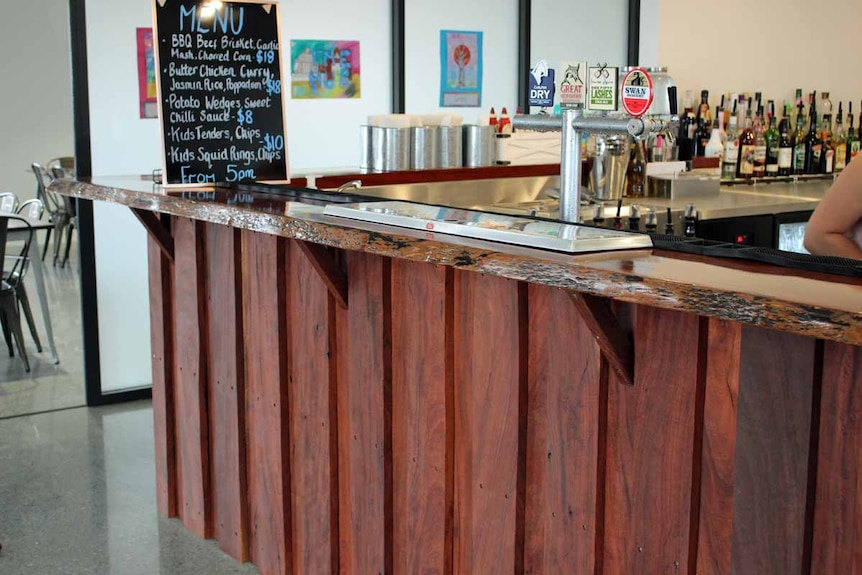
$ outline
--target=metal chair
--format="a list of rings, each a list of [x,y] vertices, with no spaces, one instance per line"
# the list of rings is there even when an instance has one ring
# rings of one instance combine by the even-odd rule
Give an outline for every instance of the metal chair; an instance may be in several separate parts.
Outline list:
[[[18,198],[16,194],[9,192],[0,193],[0,213],[16,213],[18,206]]]
[[[22,258],[20,269],[15,276],[8,277],[4,274],[3,279],[9,283],[16,286],[16,295],[19,308],[23,313],[28,324],[29,330],[39,353],[43,350],[34,319],[32,313],[28,295],[23,281],[30,267],[29,251],[26,256]],[[33,221],[40,221],[44,213],[44,207],[40,199],[30,199],[21,204],[17,211],[18,215]],[[6,256],[13,258],[21,258],[21,256]]]
[[[63,257],[61,261],[61,267],[65,267],[70,254],[71,242],[74,230],[78,229],[77,205],[77,201],[63,194],[60,198],[66,211],[69,215],[68,224],[66,228],[66,245]],[[54,165],[51,169],[51,173],[54,179],[72,178],[74,174],[61,165]],[[55,256],[55,264],[56,262],[56,254]]]
[[[50,221],[54,224],[54,262],[55,266],[59,257],[63,235],[71,222],[72,216],[61,197],[48,191],[47,186],[53,181],[54,177],[37,163],[33,163],[32,169],[36,177],[37,185],[37,198],[42,201],[49,216]],[[50,232],[46,237],[42,257],[44,261],[50,239]]]
[[[16,214],[32,220],[40,221],[42,219],[45,209],[43,202],[37,198],[28,200],[20,204],[16,210]]]
[[[26,264],[30,246],[33,238],[34,230],[27,220],[15,214],[0,214],[0,253],[6,253],[9,225],[11,221],[18,221],[20,226],[25,230],[24,244],[20,256],[10,259],[14,262],[9,269],[5,269],[7,260],[4,258],[3,280],[0,280],[0,321],[6,342],[9,349],[10,357],[14,357],[14,351],[12,343],[13,337],[26,371],[30,371],[29,362],[24,344],[20,318],[18,311],[18,289],[22,286],[21,277]]]

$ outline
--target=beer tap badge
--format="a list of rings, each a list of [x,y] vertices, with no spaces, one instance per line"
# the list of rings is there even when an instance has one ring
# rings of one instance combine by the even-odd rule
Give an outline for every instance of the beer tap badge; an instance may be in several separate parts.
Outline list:
[[[553,107],[554,103],[555,89],[555,70],[549,69],[546,60],[541,60],[534,65],[530,73],[529,86],[530,95],[529,102],[529,106],[546,107]]]
[[[617,111],[618,107],[618,68],[614,67],[610,67],[606,64],[589,67],[588,75],[589,81],[588,94],[588,109],[602,111]]]
[[[622,101],[625,111],[632,116],[639,117],[643,116],[649,108],[653,100],[653,83],[651,78],[647,72],[641,68],[634,68],[627,73],[623,81]]]
[[[586,88],[587,66],[587,62],[562,62],[561,68],[564,72],[560,87],[560,103],[564,106],[570,106],[581,107],[585,104],[586,98]]]

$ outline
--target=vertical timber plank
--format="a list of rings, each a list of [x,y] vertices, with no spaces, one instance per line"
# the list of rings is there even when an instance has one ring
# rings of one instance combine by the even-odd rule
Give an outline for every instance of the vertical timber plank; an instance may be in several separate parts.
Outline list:
[[[380,574],[391,573],[391,364],[390,265],[388,259],[359,252],[345,252],[348,269],[349,309],[339,311],[339,433],[340,531],[342,543],[342,572],[346,575]]]
[[[337,521],[333,522],[333,486],[337,484],[331,449],[331,435],[338,432],[336,422],[331,420],[330,402],[331,388],[336,383],[331,379],[330,319],[329,292],[312,265],[295,241],[290,241],[285,266],[287,273],[287,308],[289,379],[289,412],[292,495],[294,560],[293,573],[323,574],[337,572]]]
[[[733,515],[733,573],[757,573],[761,575],[802,575],[807,501],[809,455],[816,340],[765,329],[745,327],[742,332],[742,352],[740,369],[735,492]]]
[[[862,573],[862,347],[827,342],[825,346],[817,488],[813,548],[812,575],[851,574]]]
[[[736,460],[736,450],[737,414],[742,327],[739,323],[710,319],[708,329],[708,344],[704,412],[702,480],[697,563],[697,575],[731,575],[734,484]]]
[[[210,478],[210,449],[208,433],[207,384],[207,324],[205,295],[206,289],[203,224],[186,218],[177,218],[175,236],[176,336],[177,382],[177,433],[182,496],[180,514],[185,526],[199,537],[208,538],[212,535],[212,496]]]
[[[688,567],[693,457],[695,433],[697,378],[699,347],[699,318],[695,315],[643,306],[636,309],[635,336],[635,387],[621,385],[612,372],[609,377],[607,456],[607,477],[604,573],[610,575],[683,572]]]
[[[241,260],[241,234],[238,229],[209,223],[206,227],[207,233],[208,306],[210,362],[209,366],[210,432],[212,447],[212,479],[214,498],[214,536],[223,550],[239,561],[247,561],[247,499],[245,402]]]
[[[157,510],[161,516],[173,518],[178,516],[178,499],[175,402],[174,356],[173,271],[171,263],[153,239],[148,239],[150,309],[152,361],[153,379],[152,400],[154,419]]]
[[[538,285],[529,285],[529,410],[528,421],[525,573],[529,575],[592,574],[595,568],[596,522],[599,414],[600,406],[600,351],[592,334],[581,319],[567,292]]]
[[[244,320],[247,446],[249,517],[249,549],[251,560],[260,570],[262,575],[286,575],[292,570],[291,513],[287,391],[288,385],[287,354],[285,241],[273,236],[243,230],[242,235],[243,316]]]
[[[451,403],[452,369],[447,317],[451,320],[451,270],[428,264],[393,259],[391,266],[392,314],[392,381],[393,573],[451,573],[452,501],[451,454],[450,439],[454,423],[448,407]]]
[[[520,313],[527,303],[520,298],[527,288],[514,281],[467,272],[455,272],[455,546],[454,573],[491,574],[522,572],[522,543],[517,542],[518,478],[521,453],[519,443],[520,411],[527,408],[522,403],[521,384],[521,366],[523,341],[521,330],[526,328],[526,322],[522,323]]]

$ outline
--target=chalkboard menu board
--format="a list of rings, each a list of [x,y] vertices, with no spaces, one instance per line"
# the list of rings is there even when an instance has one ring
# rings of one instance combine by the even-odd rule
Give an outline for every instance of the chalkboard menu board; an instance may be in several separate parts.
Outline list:
[[[163,145],[163,183],[167,185],[210,185],[216,182],[262,181],[282,182],[289,180],[284,109],[280,32],[278,5],[273,2],[235,2],[223,0],[154,0],[157,78]]]

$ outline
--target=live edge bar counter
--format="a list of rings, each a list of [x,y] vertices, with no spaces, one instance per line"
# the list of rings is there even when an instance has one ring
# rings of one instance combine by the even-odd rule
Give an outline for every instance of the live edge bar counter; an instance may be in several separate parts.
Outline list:
[[[235,559],[254,562],[263,574],[506,574],[651,574],[655,573],[823,575],[862,573],[862,280],[652,250],[566,255],[379,226],[326,220],[310,207],[255,193],[230,206],[217,195],[205,201],[154,192],[147,181],[105,179],[92,182],[56,181],[52,192],[130,206],[148,226],[158,507],[162,516],[177,517],[197,536],[213,539]]]

